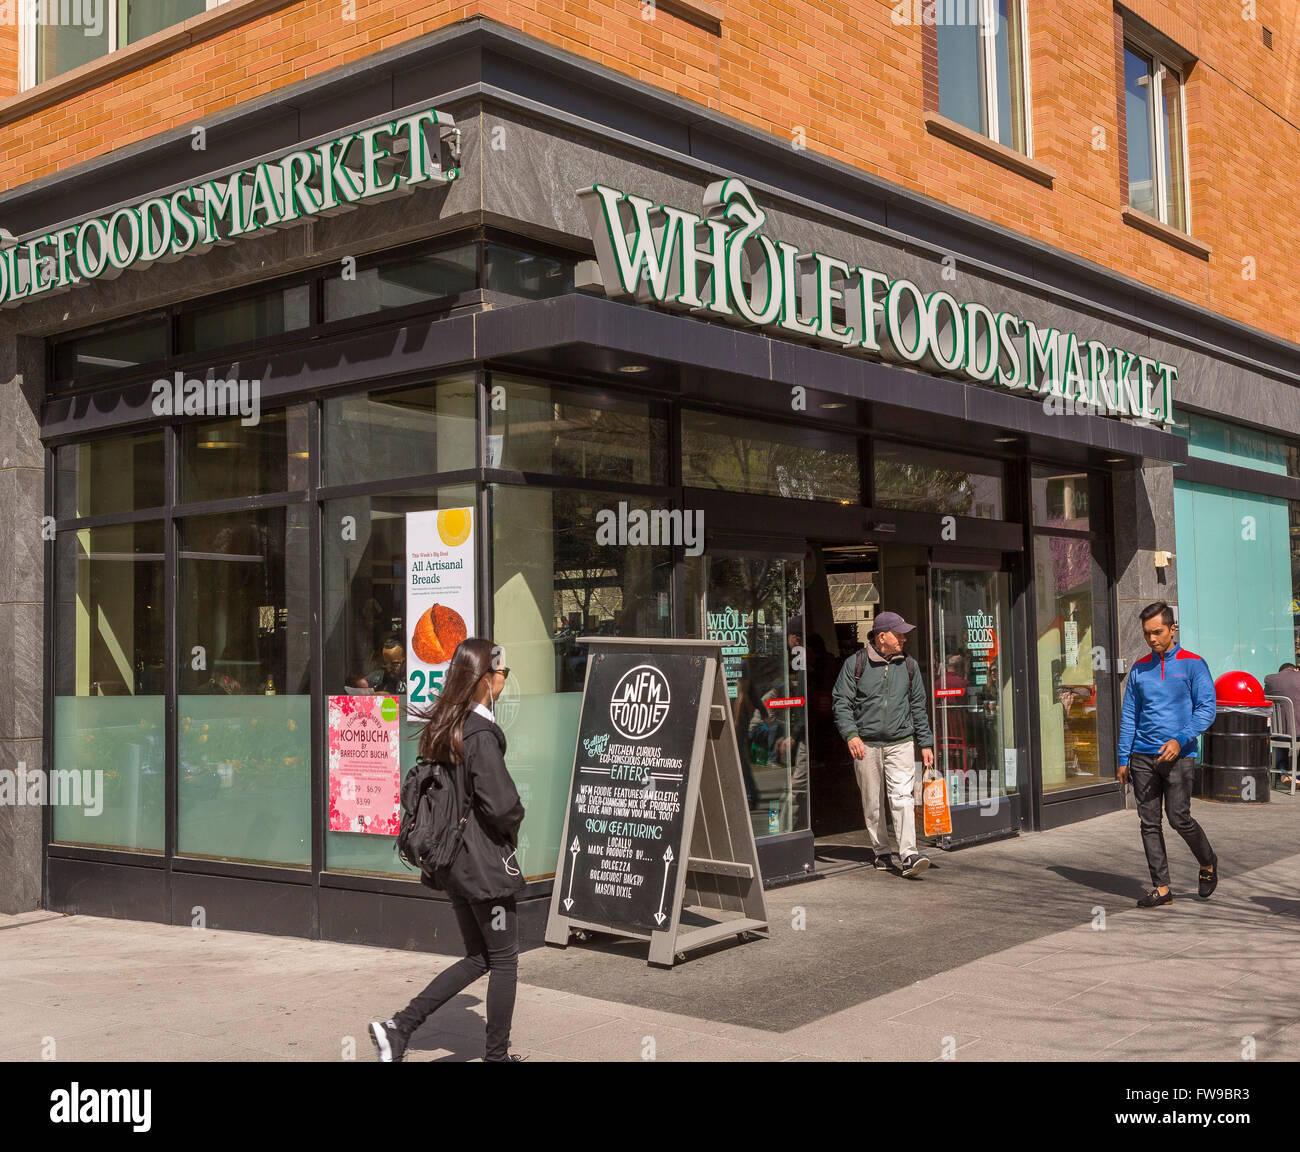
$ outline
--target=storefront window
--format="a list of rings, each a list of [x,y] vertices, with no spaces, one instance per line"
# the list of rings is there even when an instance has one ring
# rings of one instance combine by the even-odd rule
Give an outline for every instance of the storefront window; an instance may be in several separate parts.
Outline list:
[[[466,245],[440,252],[393,261],[358,270],[349,278],[343,274],[324,281],[324,318],[327,323],[438,300],[477,288],[477,246]]]
[[[488,440],[488,466],[590,479],[646,484],[667,482],[667,420],[651,413],[649,402],[588,391],[579,391],[494,373],[491,378],[490,429]]]
[[[872,506],[912,511],[994,519],[1004,519],[1004,469],[1000,462],[970,456],[878,440],[873,445],[874,484]]]
[[[61,518],[94,516],[160,507],[164,504],[164,435],[161,428],[142,433],[59,447],[55,451],[56,514]]]
[[[473,468],[477,465],[476,377],[467,374],[427,383],[327,398],[323,404],[323,484],[334,485],[369,482]]]
[[[497,244],[489,244],[485,246],[486,288],[510,295],[531,299],[539,299],[561,295],[573,291],[573,263]]]
[[[682,457],[684,485],[803,499],[832,500],[847,504],[860,502],[860,473],[856,442],[852,437],[806,428],[794,428],[727,415],[687,410],[682,412]]]
[[[310,614],[309,505],[188,518],[180,523],[177,620],[179,853],[189,855],[303,866],[310,865]]]
[[[163,525],[149,522],[60,533],[56,545],[55,686],[52,796],[55,841],[161,852],[164,846],[164,776],[166,757],[164,733],[164,650],[165,646]]]
[[[1108,745],[1113,726],[1109,712],[1113,658],[1109,651],[1108,594],[1098,543],[1085,537],[1037,535],[1034,540],[1034,582],[1042,779],[1045,792],[1099,783],[1114,777],[1114,750]]]
[[[216,348],[243,344],[251,341],[273,337],[307,327],[310,323],[311,285],[302,284],[260,295],[239,299],[182,314],[179,321],[179,344],[181,353],[200,353]]]
[[[1046,527],[1082,531],[1088,531],[1090,527],[1090,479],[1087,473],[1067,468],[1036,465],[1032,469],[1031,490],[1033,522],[1036,527]]]
[[[1284,663],[1296,661],[1297,542],[1295,504],[1279,498],[1175,480],[1174,486],[1180,643],[1205,658],[1214,676],[1241,669],[1261,680]]]
[[[241,416],[185,424],[179,428],[180,456],[180,503],[191,503],[306,489],[308,485],[308,434],[306,405],[256,415],[256,423],[245,424]]]
[[[493,535],[494,641],[504,646],[511,674],[496,711],[509,742],[507,761],[527,810],[520,841],[520,856],[526,877],[553,875],[573,760],[587,652],[576,640],[581,635],[671,636],[671,548],[621,541],[617,530],[608,538],[601,524],[647,514],[653,505],[645,498],[590,491],[496,486],[492,488]]]
[[[475,486],[469,485],[432,490],[347,498],[323,504],[325,718],[328,726],[329,698],[348,695],[395,695],[398,701],[401,775],[415,764],[421,725],[407,722],[406,661],[406,512],[475,506]],[[398,860],[391,836],[356,832],[326,831],[326,864],[329,869],[395,874],[414,879],[414,873]],[[469,621],[472,635],[477,623]]]

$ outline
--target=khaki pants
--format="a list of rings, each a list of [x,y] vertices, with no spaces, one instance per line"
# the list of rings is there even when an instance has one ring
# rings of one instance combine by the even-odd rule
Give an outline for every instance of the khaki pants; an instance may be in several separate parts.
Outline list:
[[[898,855],[904,859],[917,853],[914,816],[915,754],[913,741],[909,740],[886,746],[866,746],[866,759],[854,761],[855,773],[862,798],[865,821],[872,848],[877,855],[887,854],[891,851],[884,816],[884,802],[886,790],[898,844]]]

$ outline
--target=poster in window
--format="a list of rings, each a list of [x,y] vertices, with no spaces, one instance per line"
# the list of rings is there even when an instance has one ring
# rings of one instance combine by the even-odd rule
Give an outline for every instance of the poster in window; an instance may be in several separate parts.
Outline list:
[[[396,697],[380,695],[360,696],[345,695],[328,697],[329,830],[396,836],[399,820],[400,754],[399,747],[399,706]]]
[[[419,713],[438,695],[455,648],[472,632],[475,622],[474,508],[458,508],[406,513],[406,599],[408,720],[419,722]]]

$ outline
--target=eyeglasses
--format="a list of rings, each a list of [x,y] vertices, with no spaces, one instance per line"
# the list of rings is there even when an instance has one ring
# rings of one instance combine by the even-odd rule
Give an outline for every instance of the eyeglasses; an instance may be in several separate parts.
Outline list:
[[[502,668],[494,669],[494,672],[502,675],[504,680],[508,678],[510,671],[510,667],[506,667]]]

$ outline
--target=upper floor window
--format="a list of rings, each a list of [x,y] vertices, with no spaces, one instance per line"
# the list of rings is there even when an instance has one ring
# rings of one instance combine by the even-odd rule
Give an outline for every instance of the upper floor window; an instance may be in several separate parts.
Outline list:
[[[1133,41],[1126,41],[1124,48],[1128,206],[1183,232],[1189,231],[1182,73],[1162,56]]]
[[[189,19],[226,0],[32,0],[25,32],[24,88],[46,81],[169,27]]]
[[[1024,0],[938,0],[934,7],[937,44],[940,114],[1021,153],[1029,154]]]

